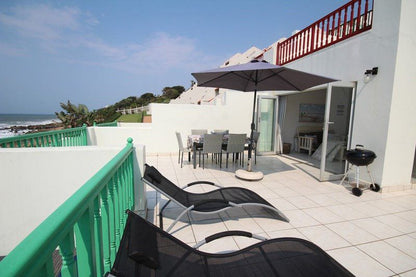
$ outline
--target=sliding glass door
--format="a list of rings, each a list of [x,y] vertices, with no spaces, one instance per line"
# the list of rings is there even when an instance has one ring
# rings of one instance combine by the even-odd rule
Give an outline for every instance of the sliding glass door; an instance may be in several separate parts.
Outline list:
[[[278,100],[277,97],[259,96],[258,100],[257,113],[257,129],[260,133],[259,140],[257,146],[257,150],[258,154],[262,155],[269,154],[276,154],[276,137],[277,115],[277,104]]]
[[[355,88],[355,83],[347,83],[345,84],[340,84],[328,85],[326,97],[326,101],[323,134],[322,145],[316,151],[315,156],[320,156],[320,180],[323,181],[341,179],[345,171],[346,164],[345,157],[345,152],[349,144],[349,139],[351,131],[351,125],[350,123],[353,116],[353,108]]]

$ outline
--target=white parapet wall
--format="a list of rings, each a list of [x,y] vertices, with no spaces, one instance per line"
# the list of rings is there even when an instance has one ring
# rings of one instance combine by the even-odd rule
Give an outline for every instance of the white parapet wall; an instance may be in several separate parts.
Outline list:
[[[83,185],[121,150],[127,144],[125,139],[118,147],[98,147],[94,146],[78,147],[44,148],[28,148],[0,149],[0,173],[1,177],[0,188],[1,199],[0,204],[0,250],[0,256],[5,256],[33,230]],[[144,162],[144,146],[136,145],[134,164],[136,203],[136,209],[143,209],[145,204],[145,197],[142,183],[139,176]]]
[[[152,116],[152,123],[122,123],[117,127],[92,127],[88,128],[88,136],[89,144],[100,146],[109,146],[118,145],[125,142],[125,138],[129,137],[133,138],[133,143],[143,144],[146,148],[146,153],[157,154],[177,153],[178,145],[175,133],[177,131],[181,133],[183,141],[185,142],[187,135],[191,134],[191,129],[206,129],[209,131],[216,129],[227,129],[232,133],[244,133],[249,134],[251,120],[253,100],[253,93],[248,93],[232,91],[227,91],[226,96],[227,105],[203,105],[181,104],[151,104]]]

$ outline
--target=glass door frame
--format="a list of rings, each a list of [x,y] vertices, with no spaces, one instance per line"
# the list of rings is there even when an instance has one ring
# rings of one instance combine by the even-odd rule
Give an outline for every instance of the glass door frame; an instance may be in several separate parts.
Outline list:
[[[324,181],[337,180],[342,178],[343,174],[330,174],[327,172],[325,170],[327,151],[327,147],[329,126],[335,122],[328,121],[330,120],[331,101],[332,91],[332,87],[346,87],[352,89],[350,114],[348,134],[346,147],[349,149],[351,144],[352,131],[354,115],[356,95],[356,82],[344,82],[340,81],[333,83],[328,83],[327,88],[326,95],[326,99],[324,119],[323,132],[322,147],[322,151],[320,165],[320,173],[319,180]],[[347,165],[347,161],[345,161],[345,169]]]
[[[276,154],[277,148],[276,141],[277,143],[277,127],[276,129],[278,122],[278,105],[279,101],[278,96],[268,95],[258,95],[257,98],[257,104],[256,111],[257,109],[256,118],[256,130],[260,132],[261,109],[260,111],[261,105],[261,100],[266,99],[270,99],[275,100],[274,108],[273,123],[274,132],[273,135],[273,141],[272,150],[270,151],[262,151],[264,152],[259,151],[259,147],[257,150],[257,154],[260,155],[272,155]],[[260,139],[261,137],[261,132],[260,134]]]

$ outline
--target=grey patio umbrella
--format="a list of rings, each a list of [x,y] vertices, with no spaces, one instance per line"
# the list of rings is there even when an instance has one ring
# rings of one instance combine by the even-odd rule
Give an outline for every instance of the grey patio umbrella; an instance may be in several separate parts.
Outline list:
[[[248,170],[245,172],[240,171],[236,172],[237,176],[246,179],[256,180],[262,178],[263,174],[249,174],[252,172],[251,163],[251,157],[253,137],[253,132],[255,129],[255,122],[254,124],[257,91],[270,91],[274,90],[295,91],[301,91],[319,85],[337,80],[320,76],[268,63],[265,61],[253,60],[248,63],[214,69],[200,72],[192,73],[197,81],[198,86],[205,87],[225,88],[247,92],[254,91],[254,96],[252,118],[249,150],[248,153]]]

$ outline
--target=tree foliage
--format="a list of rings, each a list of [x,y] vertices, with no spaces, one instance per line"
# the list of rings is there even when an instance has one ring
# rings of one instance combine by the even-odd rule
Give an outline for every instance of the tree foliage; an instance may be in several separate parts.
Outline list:
[[[143,93],[140,97],[132,96],[125,98],[114,104],[101,109],[90,112],[86,106],[82,104],[76,105],[72,104],[68,99],[68,103],[59,103],[63,111],[55,112],[58,118],[62,121],[66,128],[70,128],[82,126],[84,123],[90,126],[94,123],[111,122],[117,119],[121,114],[116,110],[140,107],[149,105],[151,103],[169,103],[171,99],[177,98],[186,89],[182,86],[175,86],[171,87],[165,87],[162,91],[162,95],[157,96],[152,93]]]
[[[182,86],[175,86],[173,87],[166,87],[162,90],[163,94],[164,97],[170,99],[175,99],[186,89]]]
[[[64,103],[60,103],[61,108],[65,111],[55,112],[56,116],[60,119],[66,128],[70,128],[79,127],[83,125],[83,124],[92,125],[94,118],[94,113],[89,111],[86,105],[81,104],[77,105],[73,104],[68,100],[66,104]]]

